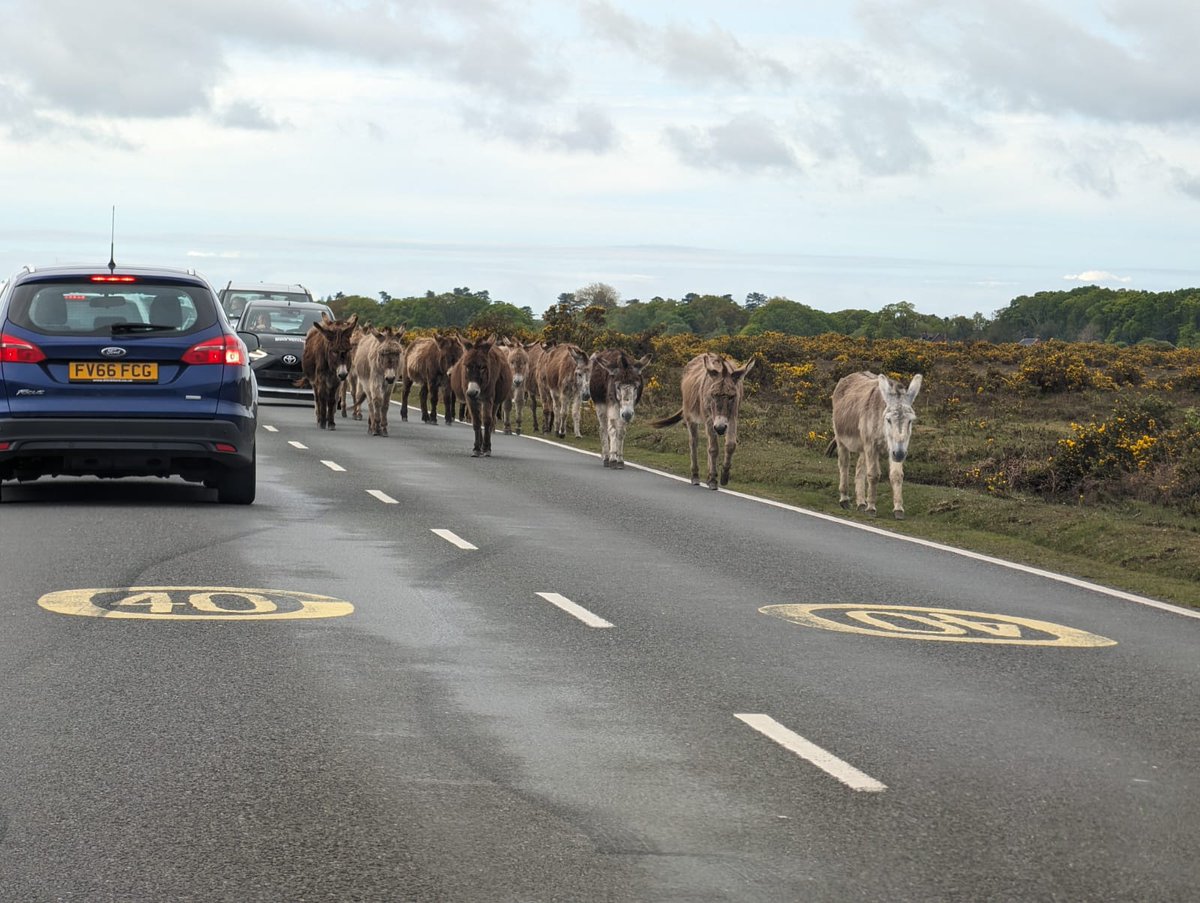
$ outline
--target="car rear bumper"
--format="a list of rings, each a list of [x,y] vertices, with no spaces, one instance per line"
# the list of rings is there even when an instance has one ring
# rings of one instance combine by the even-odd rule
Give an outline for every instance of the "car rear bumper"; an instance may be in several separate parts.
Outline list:
[[[255,421],[124,418],[0,418],[0,479],[31,479],[46,475],[102,476],[175,475],[194,480],[209,479],[214,464],[228,468],[248,467],[254,460]]]

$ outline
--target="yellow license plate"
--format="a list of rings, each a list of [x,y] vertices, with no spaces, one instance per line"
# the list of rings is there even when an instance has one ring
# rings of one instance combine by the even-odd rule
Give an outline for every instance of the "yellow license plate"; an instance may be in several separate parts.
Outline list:
[[[154,362],[70,362],[69,367],[69,380],[73,382],[158,382],[158,364]]]

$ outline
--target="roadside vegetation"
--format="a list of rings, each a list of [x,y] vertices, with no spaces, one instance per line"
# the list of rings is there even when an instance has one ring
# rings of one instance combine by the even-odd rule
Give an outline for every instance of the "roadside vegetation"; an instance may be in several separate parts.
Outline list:
[[[597,284],[563,296],[540,319],[467,289],[416,299],[332,299],[336,310],[387,326],[392,314],[423,310],[418,327],[456,327],[467,335],[505,334],[527,341],[573,341],[589,352],[610,346],[653,356],[644,397],[627,437],[626,460],[687,476],[690,469],[686,428],[651,429],[646,424],[679,408],[679,373],[688,359],[705,350],[758,361],[747,381],[730,487],[852,519],[865,517],[838,506],[836,460],[824,456],[831,437],[830,398],[838,378],[857,370],[881,371],[905,382],[918,371],[924,375],[905,483],[907,521],[892,520],[885,468],[876,526],[1030,564],[1200,609],[1200,346],[1200,298],[1200,290],[1154,294],[1092,287],[1019,298],[993,318],[925,318],[903,302],[874,313],[853,310],[829,315],[786,300],[751,296],[743,306],[724,296],[689,295],[681,301],[622,302],[611,288]],[[582,421],[585,437],[568,443],[598,450],[595,416],[588,409]],[[1031,340],[1040,332],[1099,338],[1107,341]]]

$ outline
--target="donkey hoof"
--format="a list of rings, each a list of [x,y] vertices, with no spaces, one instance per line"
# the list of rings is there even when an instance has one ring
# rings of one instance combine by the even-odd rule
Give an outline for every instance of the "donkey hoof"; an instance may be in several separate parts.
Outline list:
[[[475,458],[481,457],[481,453],[480,451],[476,449],[477,450],[473,450],[471,455],[474,459]]]
[[[707,487],[711,490],[719,490],[719,485],[716,480],[711,480],[707,482]]]
[[[513,434],[511,429],[505,429],[503,432],[504,435],[511,435]]]
[[[608,459],[604,459],[602,462],[604,468],[610,468],[614,465]]]
[[[614,469],[624,469],[626,463],[622,460],[616,460],[612,462],[611,467]]]
[[[905,520],[905,512],[900,509],[894,511],[894,518],[898,520]]]
[[[860,512],[866,512],[867,508],[865,503],[857,503],[857,510]]]
[[[865,513],[869,517],[874,519],[877,515],[877,509],[866,509]]]
[[[700,485],[700,481],[698,477],[692,477],[691,482],[692,486],[698,486]]]
[[[840,502],[840,507],[845,510],[849,510],[851,506],[849,499],[841,499]]]

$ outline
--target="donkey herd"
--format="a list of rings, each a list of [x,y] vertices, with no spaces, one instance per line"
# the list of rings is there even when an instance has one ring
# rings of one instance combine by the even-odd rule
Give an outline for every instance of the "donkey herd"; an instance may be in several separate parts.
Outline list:
[[[565,437],[569,415],[575,436],[579,438],[582,403],[590,401],[597,416],[604,468],[623,469],[625,432],[641,399],[649,354],[637,360],[622,349],[605,349],[589,355],[576,345],[488,339],[473,341],[439,333],[404,343],[405,328],[360,326],[356,314],[342,321],[325,318],[307,333],[302,361],[304,376],[295,384],[313,388],[318,427],[335,430],[334,411],[361,421],[364,400],[368,406],[368,434],[388,436],[388,412],[394,391],[401,388],[400,418],[407,422],[411,387],[420,385],[419,402],[422,423],[437,425],[441,402],[444,422],[469,421],[474,429],[473,457],[490,457],[492,433],[501,418],[505,434],[515,433],[522,434],[524,408],[528,401],[533,430]],[[855,456],[855,501],[858,510],[875,516],[880,453],[888,456],[894,517],[903,519],[903,470],[915,416],[913,404],[923,381],[919,373],[904,387],[883,374],[860,372],[841,378],[832,394],[833,436],[825,454],[838,458],[840,504],[850,508],[849,480],[851,456]],[[685,364],[681,380],[681,405],[676,414],[650,422],[655,429],[684,422],[688,431],[692,485],[700,485],[698,446],[701,427],[707,439],[707,486],[714,491],[729,481],[745,378],[754,366],[754,358],[742,364],[706,351]]]

